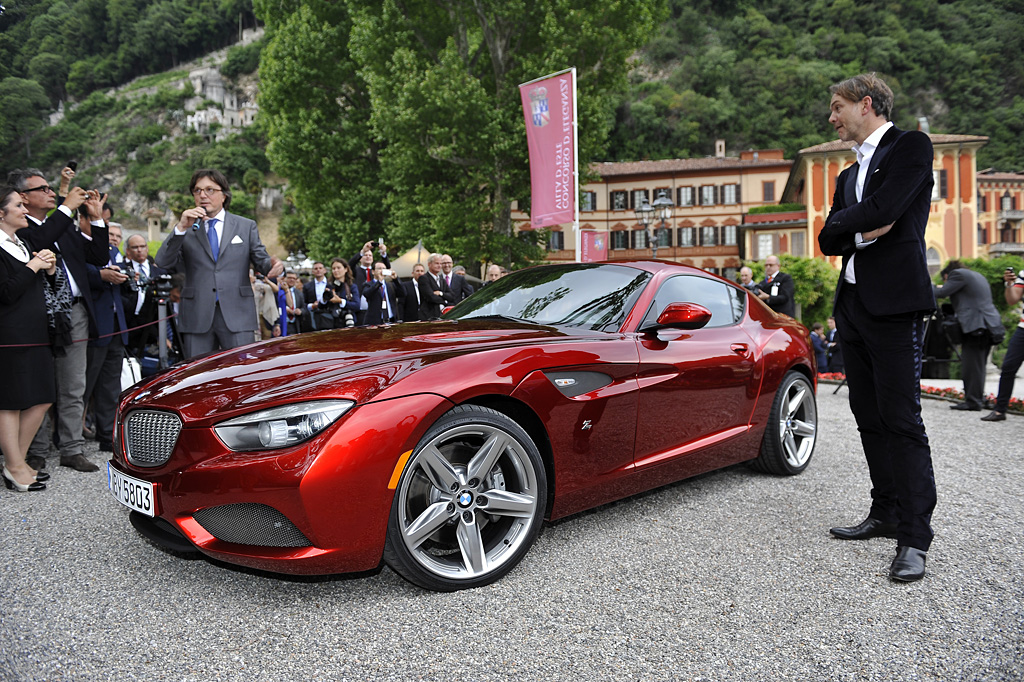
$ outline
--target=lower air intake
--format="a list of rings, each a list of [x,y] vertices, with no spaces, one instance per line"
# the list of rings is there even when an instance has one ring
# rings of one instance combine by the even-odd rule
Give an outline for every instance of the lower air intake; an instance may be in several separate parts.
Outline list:
[[[193,514],[193,518],[208,532],[219,540],[246,545],[277,547],[307,547],[313,545],[296,526],[282,513],[270,506],[254,503],[241,503],[207,508]]]

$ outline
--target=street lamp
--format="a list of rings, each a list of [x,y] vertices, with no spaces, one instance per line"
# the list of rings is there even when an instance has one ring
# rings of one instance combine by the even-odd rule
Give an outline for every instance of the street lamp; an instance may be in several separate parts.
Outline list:
[[[642,226],[650,239],[650,226],[653,222],[655,213],[655,208],[651,206],[645,198],[640,205],[635,208],[635,214],[637,220]],[[654,250],[655,258],[657,246],[655,243]]]
[[[668,220],[671,219],[674,206],[673,201],[662,192],[658,198],[653,202],[653,211],[655,215],[661,222],[661,228],[664,229]],[[654,236],[653,243],[653,257],[657,259],[658,239],[658,235],[652,230]]]

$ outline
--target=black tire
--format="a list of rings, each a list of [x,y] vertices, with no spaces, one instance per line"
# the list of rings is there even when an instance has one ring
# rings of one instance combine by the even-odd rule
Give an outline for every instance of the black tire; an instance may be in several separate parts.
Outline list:
[[[419,441],[399,480],[390,514],[383,559],[395,572],[424,589],[446,592],[489,585],[504,576],[522,560],[541,530],[547,499],[546,473],[539,451],[526,431],[505,414],[484,407],[468,405],[455,407],[439,419]]]
[[[760,455],[749,463],[752,469],[778,475],[797,475],[809,466],[816,440],[817,424],[816,398],[812,384],[804,375],[797,371],[790,371],[784,377],[776,392],[763,438]]]

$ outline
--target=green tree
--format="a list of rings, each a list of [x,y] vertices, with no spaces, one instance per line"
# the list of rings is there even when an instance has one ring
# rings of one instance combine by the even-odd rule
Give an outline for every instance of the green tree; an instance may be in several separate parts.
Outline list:
[[[370,103],[366,87],[347,48],[352,21],[344,3],[327,0],[306,0],[290,11],[281,3],[270,0],[256,0],[256,13],[267,23],[267,43],[261,54],[259,99],[262,121],[269,139],[267,154],[276,172],[288,178],[297,215],[289,219],[288,226],[303,225],[304,247],[312,257],[323,259],[355,251],[385,224],[384,185],[380,174],[377,143],[370,129]]]
[[[4,102],[0,110],[0,144],[24,143],[27,158],[31,158],[31,135],[43,127],[43,118],[50,108],[50,103],[43,88],[36,81],[14,77],[9,77],[0,82],[0,102]]]
[[[408,241],[423,236],[428,243],[452,250],[469,260],[505,262],[530,260],[540,255],[534,242],[513,237],[510,203],[530,196],[525,127],[517,84],[574,64],[578,74],[580,134],[580,163],[583,168],[605,145],[618,92],[624,91],[631,55],[644,41],[664,8],[661,1],[609,0],[601,3],[576,0],[483,0],[450,2],[351,0],[355,18],[351,48],[370,90],[373,129],[378,140],[385,142],[380,154],[382,171],[393,190],[386,199],[397,236]]]
[[[58,54],[43,52],[33,57],[29,63],[29,76],[42,86],[49,98],[52,105],[56,106],[58,102],[67,98],[66,83],[69,72],[69,68],[66,58]]]

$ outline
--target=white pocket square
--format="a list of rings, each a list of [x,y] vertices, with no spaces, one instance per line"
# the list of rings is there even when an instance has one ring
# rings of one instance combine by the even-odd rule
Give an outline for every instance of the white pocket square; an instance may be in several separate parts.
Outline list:
[[[235,235],[231,241],[230,243],[233,244],[241,244],[242,240],[239,235]]]

